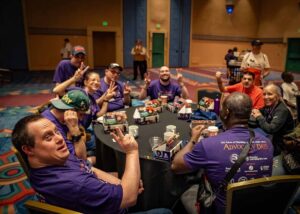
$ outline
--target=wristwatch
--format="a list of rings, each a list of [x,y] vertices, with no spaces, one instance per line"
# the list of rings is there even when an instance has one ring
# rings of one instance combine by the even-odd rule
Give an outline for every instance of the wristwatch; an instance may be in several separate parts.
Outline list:
[[[70,141],[74,143],[79,141],[83,135],[82,131],[79,135],[71,135],[71,137]]]

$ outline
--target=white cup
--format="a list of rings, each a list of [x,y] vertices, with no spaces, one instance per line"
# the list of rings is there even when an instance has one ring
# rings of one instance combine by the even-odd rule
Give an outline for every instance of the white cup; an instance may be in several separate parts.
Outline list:
[[[171,132],[176,133],[176,126],[174,125],[167,125],[166,128],[166,132]]]
[[[164,132],[164,142],[168,142],[169,139],[175,135],[175,133],[173,132]]]
[[[217,126],[210,126],[206,129],[208,130],[208,135],[209,137],[214,136],[216,136],[217,135],[219,130]]]
[[[134,137],[136,137],[134,138],[138,137],[139,133],[139,127],[136,125],[130,125],[128,128],[128,133]]]

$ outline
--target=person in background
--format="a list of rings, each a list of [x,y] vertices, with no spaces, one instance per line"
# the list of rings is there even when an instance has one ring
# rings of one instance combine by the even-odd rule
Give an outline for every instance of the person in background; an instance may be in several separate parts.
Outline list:
[[[71,57],[72,46],[68,38],[65,38],[64,41],[64,47],[62,48],[60,54],[61,52],[61,57],[63,60],[70,59]]]
[[[84,128],[81,126],[79,121],[83,119],[90,107],[90,102],[89,98],[86,94],[80,90],[71,90],[65,94],[61,99],[55,99],[51,100],[51,106],[40,114],[50,120],[56,125],[57,129],[63,137],[68,149],[70,153],[78,157],[78,158],[86,160],[87,159],[86,144],[86,136]],[[90,160],[91,164],[93,162],[92,157]]]
[[[124,108],[126,104],[127,105],[130,105],[131,100],[130,95],[131,89],[127,82],[125,84],[119,81],[119,78],[123,69],[119,64],[115,63],[110,63],[105,70],[105,75],[100,81],[100,88],[96,91],[95,95],[95,99],[99,101],[97,104],[101,106],[103,102],[108,102],[108,107],[107,111],[109,112]],[[112,84],[114,89],[114,94],[112,98],[108,100],[106,99],[101,99],[101,98],[112,86]]]
[[[223,84],[221,78],[222,73],[218,71],[217,73],[216,71],[216,78],[219,89],[221,93],[227,92],[231,93],[236,92],[241,92],[246,94],[251,98],[253,107],[251,108],[258,109],[264,107],[264,103],[262,89],[254,85],[254,77],[255,77],[254,73],[247,71],[243,73],[243,76],[241,82],[233,85],[227,86],[223,86]]]
[[[14,145],[29,165],[30,171],[30,182],[33,188],[38,192],[40,197],[47,203],[59,206],[83,213],[126,213],[126,208],[135,205],[139,193],[143,191],[142,183],[140,180],[140,170],[138,145],[134,138],[128,134],[124,136],[120,130],[118,129],[116,134],[111,134],[126,155],[125,170],[122,178],[120,179],[96,168],[88,166],[86,161],[78,158],[68,150],[64,138],[53,122],[39,115],[31,115],[20,120],[15,126],[12,136],[12,140]]]
[[[283,82],[281,85],[281,87],[283,94],[283,99],[285,103],[290,110],[293,116],[294,120],[298,119],[297,118],[297,114],[296,97],[299,93],[299,91],[298,86],[292,81],[294,81],[294,77],[292,73],[290,72],[283,72],[281,75]]]
[[[79,86],[81,86],[82,82],[82,78],[84,73],[88,68],[88,66],[85,66],[84,63],[86,55],[86,52],[83,46],[74,46],[72,50],[71,59],[67,60],[61,60],[57,66],[55,72],[53,79],[53,81],[56,85],[63,83],[66,81],[74,82],[73,81],[74,78],[76,80],[74,85]]]
[[[168,101],[173,101],[175,97],[175,96],[179,96],[185,99],[189,98],[189,93],[183,81],[183,77],[181,73],[177,69],[177,84],[175,81],[171,81],[171,74],[169,68],[166,66],[162,66],[159,70],[159,79],[151,81],[151,80],[147,74],[145,77],[145,84],[141,89],[139,96],[139,99],[144,99],[148,96],[150,96],[150,99],[156,99],[160,97],[161,95],[165,95],[168,97]]]
[[[241,65],[241,71],[245,71],[247,69],[250,71],[255,73],[255,78],[254,85],[258,86],[263,87],[264,84],[263,79],[270,74],[270,66],[269,61],[267,55],[261,52],[261,47],[264,43],[257,39],[251,42],[252,47],[252,51],[246,54],[243,58]]]
[[[143,45],[141,40],[136,40],[135,46],[133,47],[131,51],[131,55],[132,55],[134,60],[133,61],[134,75],[133,80],[137,80],[138,73],[138,69],[139,70],[141,78],[142,81],[144,79],[144,75],[147,71],[147,53],[146,49]]]
[[[272,141],[274,148],[274,156],[279,155],[284,148],[283,137],[284,135],[290,133],[294,128],[294,123],[293,118],[289,110],[284,103],[281,98],[281,90],[276,84],[270,84],[263,88],[263,94],[265,105],[265,107],[260,109],[253,109],[251,115],[250,121],[252,126],[256,126],[260,128],[265,132],[272,135]],[[253,117],[255,123],[253,123]]]
[[[252,108],[252,103],[250,98],[246,94],[238,92],[234,92],[224,99],[220,115],[225,131],[215,136],[198,140],[204,128],[201,124],[192,129],[192,135],[187,145],[175,155],[171,165],[172,170],[176,173],[187,173],[193,171],[204,170],[204,173],[216,194],[216,198],[212,205],[213,213],[218,214],[225,213],[226,197],[226,193],[225,189],[221,189],[219,193],[215,191],[221,183],[229,170],[237,159],[245,144],[249,143],[250,137],[250,131],[248,127],[248,121]],[[245,161],[237,172],[232,178],[231,182],[238,182],[242,180],[248,180],[256,178],[267,177],[271,176],[272,170],[273,147],[271,141],[256,131],[255,136],[250,150]],[[192,200],[196,202],[196,198]]]
[[[229,64],[230,60],[233,60],[238,59],[233,55],[233,51],[232,49],[228,49],[227,53],[224,58],[226,62],[227,70],[227,79],[229,78],[231,73]]]

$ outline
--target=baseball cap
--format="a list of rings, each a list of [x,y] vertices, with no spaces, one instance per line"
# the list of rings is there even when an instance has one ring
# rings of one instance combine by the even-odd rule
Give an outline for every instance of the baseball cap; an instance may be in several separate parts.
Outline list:
[[[52,105],[56,108],[62,110],[68,110],[73,109],[79,111],[86,112],[88,111],[90,106],[90,102],[89,98],[83,91],[77,90],[72,90],[70,91],[69,91],[60,99],[51,100]]]
[[[112,64],[109,64],[107,68],[110,69],[116,69],[116,68],[120,71],[124,70],[123,69],[119,64],[115,63],[110,63]]]
[[[79,46],[74,46],[72,50],[72,55],[75,56],[79,54],[87,55],[86,54],[86,52],[84,47],[82,46],[81,46],[77,45]]]
[[[253,40],[251,43],[252,46],[258,46],[263,45],[263,42],[259,41],[261,40],[255,39],[257,40]]]

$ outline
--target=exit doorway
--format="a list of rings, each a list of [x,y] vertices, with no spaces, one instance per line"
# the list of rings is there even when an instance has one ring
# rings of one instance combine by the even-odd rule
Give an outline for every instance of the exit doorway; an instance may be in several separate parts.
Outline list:
[[[105,67],[111,63],[116,61],[116,32],[106,32],[94,31],[92,32],[93,50],[94,68],[101,68]]]
[[[164,46],[165,34],[163,33],[153,33],[152,36],[152,67],[155,68],[160,67],[164,65]]]

